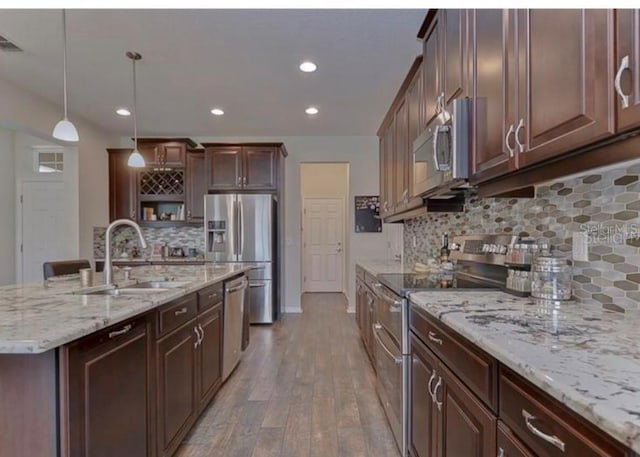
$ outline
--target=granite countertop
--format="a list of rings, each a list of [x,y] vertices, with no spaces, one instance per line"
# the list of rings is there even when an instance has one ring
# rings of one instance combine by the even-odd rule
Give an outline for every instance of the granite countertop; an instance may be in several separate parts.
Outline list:
[[[410,295],[410,300],[475,344],[538,387],[636,452],[640,454],[640,315],[636,313],[619,313],[577,304],[567,305],[556,311],[532,304],[530,299],[514,297],[502,292],[440,292],[418,292]]]
[[[163,263],[174,263],[178,264],[189,263],[214,263],[210,261],[205,261],[205,258],[191,257],[170,257],[165,259],[159,258],[116,258],[112,259],[112,264],[140,264]],[[103,262],[106,261],[102,258],[95,258],[94,261],[97,262]]]
[[[251,264],[239,265],[235,264],[217,265],[196,265],[140,266],[135,269],[130,282],[118,281],[120,275],[116,275],[115,282],[121,287],[138,282],[170,278],[180,281],[189,281],[186,285],[162,292],[151,292],[132,296],[85,295],[73,294],[81,289],[78,275],[50,279],[46,284],[42,282],[0,287],[0,354],[41,353],[58,347],[99,330],[140,314],[187,294],[251,269]],[[94,275],[94,284],[102,284],[102,273]]]
[[[398,261],[380,260],[360,260],[355,263],[371,274],[375,276],[379,274],[391,274],[414,273],[413,265],[403,263]]]

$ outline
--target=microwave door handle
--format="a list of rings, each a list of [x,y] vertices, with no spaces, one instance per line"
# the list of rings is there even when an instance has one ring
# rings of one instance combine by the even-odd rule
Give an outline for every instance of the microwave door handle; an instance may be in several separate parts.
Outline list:
[[[435,169],[436,171],[440,171],[440,166],[437,155],[439,140],[439,133],[440,127],[439,125],[434,127],[433,148],[433,158]]]

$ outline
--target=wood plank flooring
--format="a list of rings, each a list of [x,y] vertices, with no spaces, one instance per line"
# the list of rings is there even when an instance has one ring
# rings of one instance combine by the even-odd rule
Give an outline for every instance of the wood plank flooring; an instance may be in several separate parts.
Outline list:
[[[288,315],[272,326],[252,326],[251,343],[240,364],[222,388],[176,453],[177,457],[350,457],[355,456],[378,457],[399,457],[394,440],[375,390],[375,376],[360,339],[354,315],[346,313],[346,302],[343,294],[304,294],[302,304],[303,314]]]

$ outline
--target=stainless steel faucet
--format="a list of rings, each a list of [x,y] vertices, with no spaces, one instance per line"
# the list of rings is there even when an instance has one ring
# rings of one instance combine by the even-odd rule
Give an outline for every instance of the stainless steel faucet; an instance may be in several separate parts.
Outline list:
[[[132,227],[137,231],[142,249],[147,249],[147,244],[143,236],[139,225],[134,221],[127,219],[119,219],[112,222],[107,228],[105,238],[105,253],[104,276],[106,285],[112,285],[112,271],[111,248],[111,234],[114,228],[121,225],[127,225]]]

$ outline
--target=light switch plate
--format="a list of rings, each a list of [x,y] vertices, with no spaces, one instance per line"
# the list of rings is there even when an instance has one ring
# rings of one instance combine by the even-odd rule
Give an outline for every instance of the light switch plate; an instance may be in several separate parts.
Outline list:
[[[588,262],[588,238],[586,233],[582,232],[574,232],[572,242],[572,252],[574,261]]]

